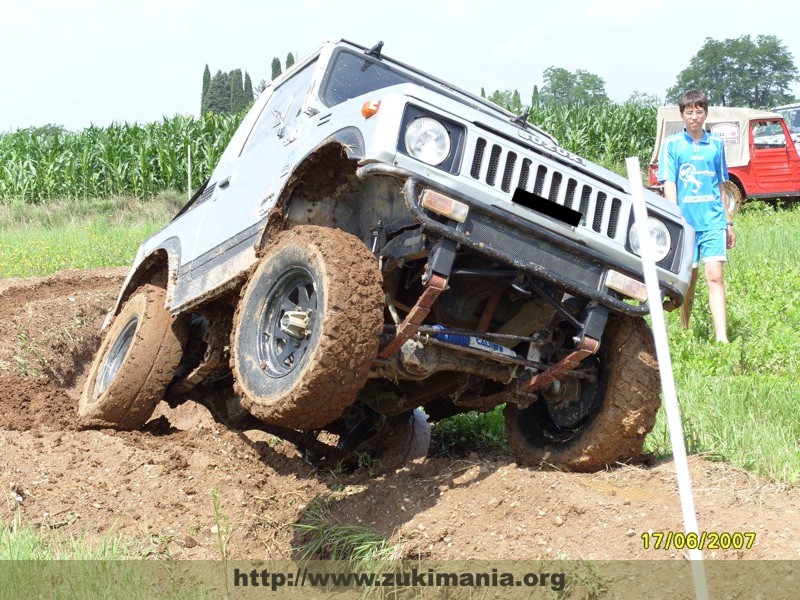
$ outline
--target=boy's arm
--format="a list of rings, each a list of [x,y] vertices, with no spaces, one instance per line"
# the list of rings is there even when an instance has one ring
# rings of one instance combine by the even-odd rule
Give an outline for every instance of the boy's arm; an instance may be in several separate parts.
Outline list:
[[[677,205],[677,190],[676,177],[677,167],[675,164],[675,159],[672,154],[669,140],[666,140],[661,149],[659,160],[658,179],[663,182],[664,197]]]
[[[725,182],[719,184],[720,192],[720,196],[726,217],[726,249],[732,249],[735,245],[735,236],[732,218],[729,211],[725,189]]]
[[[663,189],[665,198],[676,204],[677,204],[677,189],[676,182],[671,180],[665,180]]]
[[[725,188],[725,184],[729,179],[724,149],[722,145],[719,156],[718,170],[720,198],[723,205],[723,208],[726,219],[726,246],[729,250],[735,246],[735,233],[734,233],[732,217],[729,210]]]

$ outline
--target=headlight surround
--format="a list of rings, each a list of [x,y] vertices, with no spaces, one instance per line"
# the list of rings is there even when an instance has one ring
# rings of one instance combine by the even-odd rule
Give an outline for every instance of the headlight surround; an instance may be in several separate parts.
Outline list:
[[[653,245],[655,256],[655,262],[659,262],[669,255],[672,244],[672,240],[669,230],[663,221],[650,215],[648,219],[650,237]],[[636,224],[634,221],[629,230],[628,237],[631,249],[636,255],[641,256],[641,249]]]
[[[439,165],[447,159],[450,154],[451,146],[450,136],[444,125],[432,117],[422,116],[414,119],[407,125],[404,136],[405,147],[409,155],[427,164],[434,166]]]

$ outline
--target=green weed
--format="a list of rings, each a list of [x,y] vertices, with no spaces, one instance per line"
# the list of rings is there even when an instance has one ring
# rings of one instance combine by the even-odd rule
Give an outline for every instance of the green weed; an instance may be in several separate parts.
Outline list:
[[[343,560],[360,565],[372,564],[376,561],[387,561],[401,558],[403,548],[392,544],[379,533],[365,526],[340,523],[329,509],[336,500],[330,497],[318,497],[313,500],[304,511],[301,520],[294,525],[295,529],[306,538],[305,542],[294,549],[296,557],[300,559],[320,559]]]

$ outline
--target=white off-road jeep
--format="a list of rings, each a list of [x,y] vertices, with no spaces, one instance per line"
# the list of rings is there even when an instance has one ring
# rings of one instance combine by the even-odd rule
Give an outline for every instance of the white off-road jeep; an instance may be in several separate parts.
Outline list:
[[[86,426],[142,428],[160,400],[204,399],[221,419],[245,427],[259,426],[295,443],[324,465],[367,452],[395,465],[406,459],[425,418],[435,421],[457,413],[505,406],[508,440],[520,464],[589,471],[638,456],[659,405],[659,381],[649,328],[641,317],[648,312],[627,180],[561,148],[550,135],[498,106],[382,54],[382,43],[369,49],[343,40],[325,43],[273,82],[246,115],[211,176],[169,225],[142,244],[113,311],[81,397],[79,412]],[[694,233],[671,203],[647,191],[650,230],[656,246],[661,298],[679,305],[689,284]]]

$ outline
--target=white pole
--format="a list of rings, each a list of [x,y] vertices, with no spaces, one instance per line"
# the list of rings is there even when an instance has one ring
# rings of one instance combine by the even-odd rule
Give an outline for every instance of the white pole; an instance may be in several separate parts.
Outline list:
[[[626,158],[627,175],[630,182],[634,213],[640,244],[642,262],[658,362],[668,426],[675,466],[681,505],[686,532],[699,536],[687,458],[667,336],[663,309],[660,299],[660,291],[654,258],[654,253],[649,233],[649,226],[638,157]],[[689,549],[689,557],[693,572],[695,592],[697,600],[708,600],[708,588],[701,549]]]
[[[191,177],[191,146],[187,143],[187,200],[191,199],[192,194]]]

